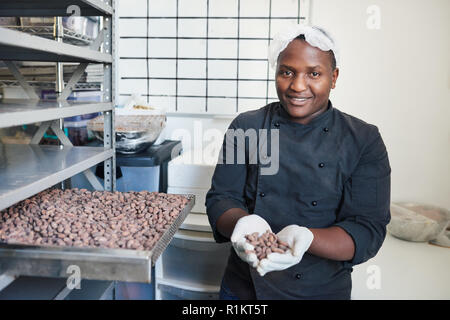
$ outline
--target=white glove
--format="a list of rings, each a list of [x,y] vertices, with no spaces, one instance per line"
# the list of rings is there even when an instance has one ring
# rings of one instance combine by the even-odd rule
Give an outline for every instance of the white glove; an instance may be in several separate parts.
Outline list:
[[[271,231],[270,225],[261,217],[255,214],[250,214],[252,215],[245,216],[239,219],[236,224],[230,239],[232,243],[234,249],[238,256],[244,261],[250,264],[254,268],[258,265],[259,261],[255,253],[247,253],[244,251],[254,251],[255,247],[246,241],[245,236],[256,232],[260,235],[269,230]]]
[[[283,253],[270,253],[266,258],[261,260],[257,268],[257,272],[262,276],[271,271],[282,270],[286,269],[300,262],[304,254],[310,246],[314,238],[313,234],[309,229],[295,225],[289,225],[281,230],[277,235],[280,240],[288,243],[290,249]]]

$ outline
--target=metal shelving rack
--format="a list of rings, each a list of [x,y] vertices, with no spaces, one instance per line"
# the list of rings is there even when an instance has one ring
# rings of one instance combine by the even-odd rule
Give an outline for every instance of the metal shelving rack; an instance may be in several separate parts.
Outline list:
[[[0,60],[3,60],[30,98],[29,100],[0,100],[0,128],[40,122],[40,126],[29,145],[0,144],[0,211],[39,192],[57,184],[74,175],[83,172],[96,190],[115,191],[114,104],[114,93],[115,89],[114,76],[115,69],[113,40],[114,36],[114,0],[7,0],[0,2],[0,16],[29,16],[42,17],[71,15],[75,5],[82,16],[100,16],[104,18],[98,38],[93,40],[89,47],[83,47],[48,39],[18,31],[0,27]],[[61,79],[57,79],[63,86],[57,101],[41,101],[32,87],[20,73],[13,61],[31,61],[76,62],[80,63],[65,87]],[[94,112],[103,112],[105,116],[104,138],[104,147],[74,147],[62,130],[62,118],[85,114]],[[74,88],[89,63],[100,63],[104,64],[103,102],[70,102],[66,100]],[[47,146],[38,144],[49,127],[60,140],[60,146]],[[0,290],[15,278],[4,273],[7,263],[0,258]],[[104,185],[100,183],[89,168],[104,161]]]
[[[81,82],[76,84],[75,83],[74,89],[77,90],[90,90],[97,91],[101,90],[101,84],[96,82]],[[55,82],[53,81],[28,81],[28,84],[33,87],[37,87],[43,89],[54,89],[55,87]],[[20,82],[16,80],[0,80],[0,88],[9,86],[14,87],[20,86]],[[67,85],[66,81],[63,85]]]
[[[31,34],[36,35],[47,38],[52,38],[55,31],[55,26],[3,26],[6,28]],[[76,45],[89,45],[93,40],[91,37],[77,33],[67,28],[63,28],[63,33],[65,42]]]
[[[56,183],[73,175],[86,170],[93,165],[105,160],[105,190],[114,190],[114,164],[113,113],[114,101],[113,71],[114,67],[112,45],[113,30],[112,26],[113,16],[113,8],[107,2],[87,1],[71,1],[69,5],[80,5],[80,12],[84,15],[84,9],[104,17],[103,29],[90,48],[80,47],[0,27],[0,60],[4,60],[19,82],[30,97],[30,100],[3,100],[0,104],[0,128],[8,127],[32,123],[41,122],[40,128],[33,138],[30,146],[9,145],[0,149],[0,158],[4,164],[0,169],[0,211],[15,203],[51,186]],[[24,80],[11,60],[33,61],[76,62],[80,64],[57,101],[42,101],[38,100],[33,88]],[[55,123],[61,118],[85,114],[93,112],[105,112],[105,138],[104,148],[92,150],[88,147],[74,147]],[[89,63],[103,63],[105,72],[103,86],[104,102],[78,103],[70,102],[66,100],[80,76]],[[54,14],[68,14],[62,5],[66,1],[1,1],[0,6],[0,16],[48,16]],[[47,151],[57,150],[54,156],[49,157],[46,152],[48,148],[37,145],[48,127],[53,129],[63,145],[52,147]],[[28,168],[37,166],[42,161],[48,161],[49,169],[45,174],[29,175],[28,179],[18,179],[17,173],[29,172]],[[79,154],[80,164],[61,159],[57,153]],[[90,175],[89,179],[97,189],[101,188],[100,182],[94,182],[95,177]],[[102,43],[104,53],[93,48],[99,48]],[[53,180],[47,177],[58,177]],[[93,7],[88,9],[87,4]],[[74,173],[73,166],[77,168]]]

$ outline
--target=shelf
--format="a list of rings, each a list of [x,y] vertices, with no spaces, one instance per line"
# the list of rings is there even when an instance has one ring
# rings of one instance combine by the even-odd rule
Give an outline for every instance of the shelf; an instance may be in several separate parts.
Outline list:
[[[59,146],[0,144],[0,211],[54,185],[101,162],[114,156],[113,150],[100,147],[75,147]]]
[[[151,268],[171,241],[176,231],[192,208],[196,197],[187,194],[189,201],[169,228],[165,231],[151,250],[144,251],[140,250],[81,247],[47,246],[12,244],[0,243],[0,272],[32,276],[58,277],[67,278],[67,268],[72,265],[80,267],[82,279],[91,280],[124,281],[151,283]]]
[[[113,300],[114,297],[115,283],[110,281],[92,280],[81,280],[80,289],[75,289],[70,292],[63,300]]]
[[[156,278],[156,282],[160,285],[174,287],[186,290],[201,292],[219,292],[220,290],[220,286],[217,286],[199,283],[192,283],[178,280],[169,278]]]
[[[31,35],[18,31],[0,27],[0,60],[27,61],[48,61],[71,62],[85,62],[112,63],[112,58],[111,54],[104,53],[92,50],[88,48],[81,47],[44,38],[37,36]]]
[[[9,25],[4,27],[13,30],[27,33],[28,34],[39,36],[48,39],[53,39],[55,30],[53,25],[33,26],[15,26]],[[63,27],[63,42],[69,43],[75,45],[87,46],[92,43],[94,39],[89,36],[80,34],[72,30]]]
[[[13,16],[27,17],[40,16],[44,17],[63,16],[70,16],[72,12],[67,12],[69,6],[74,5],[78,6],[80,9],[80,14],[83,16],[99,16],[112,15],[113,11],[112,7],[101,0],[2,0],[0,3],[0,16]]]
[[[0,292],[0,300],[50,300],[54,299],[58,292],[59,292],[66,288],[66,279],[62,278],[35,278],[26,276],[18,278],[8,286]]]
[[[101,91],[101,82],[79,82],[74,85],[74,90],[93,91]],[[55,81],[27,81],[28,84],[33,87],[37,87],[41,89],[50,89],[55,90]],[[0,88],[11,87],[15,86],[20,87],[19,81],[15,80],[0,80]],[[65,87],[67,84],[67,82],[64,82]]]
[[[5,99],[4,99],[0,101],[0,128],[11,127],[20,125],[52,120],[86,114],[112,110],[113,108],[112,103],[106,102],[92,102],[70,101],[40,100]]]

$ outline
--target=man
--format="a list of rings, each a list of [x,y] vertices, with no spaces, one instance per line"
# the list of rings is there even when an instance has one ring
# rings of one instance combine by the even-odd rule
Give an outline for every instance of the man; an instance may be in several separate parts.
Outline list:
[[[207,213],[217,242],[231,241],[233,245],[222,283],[221,297],[232,299],[350,299],[352,266],[366,261],[376,255],[385,238],[387,225],[390,220],[390,167],[386,149],[377,127],[344,113],[333,107],[329,99],[330,90],[335,88],[339,72],[337,66],[338,54],[334,40],[321,28],[297,25],[276,36],[271,44],[269,60],[276,65],[276,85],[279,102],[272,103],[258,110],[242,113],[231,122],[230,129],[278,131],[278,141],[271,141],[271,152],[279,153],[279,168],[275,174],[261,174],[265,163],[260,155],[256,163],[250,161],[252,150],[247,140],[243,151],[233,139],[225,139],[222,152],[245,152],[245,163],[218,163],[206,199]],[[263,260],[258,260],[251,245],[245,239],[245,235],[257,232],[261,234],[270,229],[291,248],[285,253],[270,253]]]

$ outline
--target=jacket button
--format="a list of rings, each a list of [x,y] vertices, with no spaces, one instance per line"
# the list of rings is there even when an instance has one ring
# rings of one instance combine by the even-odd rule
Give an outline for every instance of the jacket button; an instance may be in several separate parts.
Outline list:
[[[311,202],[312,206],[317,206],[317,201],[313,201]]]
[[[328,127],[324,127],[326,128],[323,128],[324,133],[325,132],[329,132],[329,128]]]
[[[258,195],[260,195],[260,197],[265,197],[265,193],[262,192]]]
[[[297,279],[300,279],[301,278],[301,274],[299,273],[295,275],[296,280]]]
[[[319,165],[319,168],[323,168],[324,167],[324,163],[319,163],[318,167]]]
[[[280,123],[279,122],[275,122],[274,125],[275,127],[279,128],[280,127]]]

